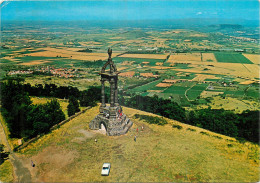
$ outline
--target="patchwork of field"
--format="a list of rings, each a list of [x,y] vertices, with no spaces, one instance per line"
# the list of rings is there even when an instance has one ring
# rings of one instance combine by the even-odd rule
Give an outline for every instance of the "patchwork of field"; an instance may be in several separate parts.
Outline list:
[[[153,59],[166,59],[167,55],[157,54],[124,54],[119,56],[120,57],[134,58],[138,58]]]
[[[219,109],[223,108],[227,110],[234,110],[239,113],[245,110],[259,110],[260,106],[258,102],[254,101],[244,100],[240,100],[236,98],[228,97],[227,96],[224,100],[222,97],[218,96],[214,97],[213,96],[213,100],[209,105],[214,109]]]
[[[170,56],[170,57],[167,62],[185,61],[192,61],[201,62],[201,54],[199,53],[177,53],[175,54]]]
[[[108,56],[108,54],[106,53],[93,53],[77,52],[78,50],[78,48],[74,49],[71,50],[71,48],[65,49],[64,48],[60,49],[56,48],[52,48],[48,47],[49,48],[44,48],[45,51],[38,52],[26,54],[26,56],[49,57],[57,57],[70,58],[78,60],[86,60],[90,61],[99,60],[106,60]],[[120,53],[113,53],[113,57],[117,56]]]
[[[205,80],[206,79],[219,79],[221,78],[214,76],[216,75],[210,75],[200,74],[196,74],[196,77],[191,80],[194,81],[200,81],[201,82]]]
[[[204,91],[199,95],[203,98],[206,98],[216,96],[222,94],[224,94],[224,92],[220,92],[208,91]]]
[[[115,57],[114,59],[113,57],[113,61],[116,63],[119,63],[123,65],[130,65],[137,64],[146,65],[150,67],[151,66],[156,66],[156,63],[165,61],[162,59],[143,58],[139,58],[125,57]]]
[[[243,54],[245,57],[255,64],[260,64],[260,55],[254,54]]]
[[[254,64],[249,64],[229,63],[219,63],[211,62],[200,62],[196,63],[192,63],[194,64],[189,66],[193,66],[195,68],[189,69],[173,69],[177,71],[196,73],[213,74],[227,75],[231,75],[235,77],[243,77],[252,79],[255,78],[259,78],[259,72],[258,74],[259,68],[259,66]],[[252,65],[250,66],[247,65]]]

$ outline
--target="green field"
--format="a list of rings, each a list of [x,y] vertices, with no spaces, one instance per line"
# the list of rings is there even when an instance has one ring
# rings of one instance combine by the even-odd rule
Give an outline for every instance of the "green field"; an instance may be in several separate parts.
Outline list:
[[[185,92],[188,88],[189,87],[178,86],[172,85],[172,86],[165,90],[163,93],[179,94],[184,94]]]
[[[141,86],[131,89],[131,92],[146,92],[148,90],[157,90],[161,89],[155,86],[160,83],[163,79],[159,79],[159,80],[154,81],[147,84],[145,84]]]
[[[214,54],[218,62],[229,63],[236,63],[249,64],[253,64],[252,62],[241,54],[237,53],[231,53],[219,52],[215,52]]]
[[[40,60],[45,60],[52,59],[53,60],[58,58],[54,57],[45,57],[31,56],[27,56],[23,57],[16,57],[14,58],[22,62],[28,62]]]
[[[148,66],[149,65],[152,66],[156,66],[156,62],[162,62],[165,60],[163,59],[152,59],[138,58],[134,58],[120,57],[116,57],[112,59],[114,60],[113,61],[116,63],[122,63],[124,61],[135,61],[136,64],[141,64],[143,62],[149,62]]]
[[[188,90],[187,95],[187,96],[190,100],[194,100],[197,99],[198,96],[200,96],[201,92],[205,90],[207,88],[208,84],[198,84],[192,87],[192,88]]]

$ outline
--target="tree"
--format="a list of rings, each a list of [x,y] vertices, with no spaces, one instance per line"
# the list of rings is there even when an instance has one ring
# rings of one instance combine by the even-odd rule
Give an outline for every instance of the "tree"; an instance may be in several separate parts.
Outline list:
[[[9,152],[5,152],[4,149],[4,145],[2,144],[0,144],[0,165],[8,158]]]
[[[69,104],[67,108],[68,110],[68,116],[71,116],[75,114],[75,113],[80,111],[79,106],[78,100],[74,97],[72,95],[69,99]]]
[[[52,126],[64,120],[65,120],[65,115],[62,110],[60,105],[57,99],[52,99],[51,102],[46,102],[48,103],[44,105],[44,109],[46,113],[46,116],[48,120],[50,126]]]

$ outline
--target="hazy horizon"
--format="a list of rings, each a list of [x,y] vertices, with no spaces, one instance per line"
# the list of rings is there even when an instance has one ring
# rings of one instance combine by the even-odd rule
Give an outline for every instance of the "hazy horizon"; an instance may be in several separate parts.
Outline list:
[[[238,20],[248,20],[259,21],[259,3],[257,0],[243,1],[222,1],[224,0],[216,1],[213,0],[209,1],[193,1],[195,0],[175,1],[115,1],[102,0],[98,1],[6,1],[1,4],[1,21],[86,21],[103,21],[107,20],[114,21],[120,21],[124,20],[131,21],[156,20],[170,20],[193,19],[199,19]]]

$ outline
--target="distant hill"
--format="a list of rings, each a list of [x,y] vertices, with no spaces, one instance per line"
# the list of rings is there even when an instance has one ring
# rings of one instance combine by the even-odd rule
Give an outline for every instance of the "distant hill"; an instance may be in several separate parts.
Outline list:
[[[209,25],[209,27],[219,29],[238,29],[236,30],[241,29],[244,27],[242,25],[236,24],[219,24],[217,25]]]
[[[141,30],[133,30],[124,32],[118,34],[117,36],[120,36],[121,35],[130,39],[135,39],[144,37],[148,37],[149,35],[149,34]]]

